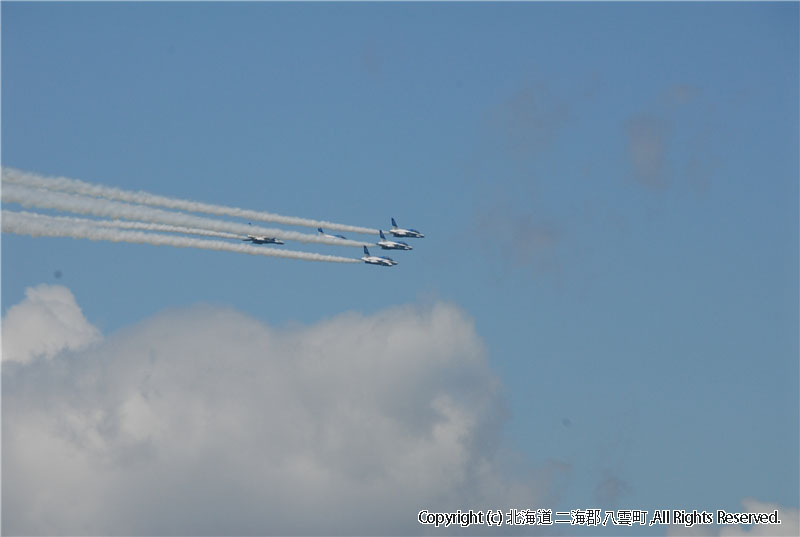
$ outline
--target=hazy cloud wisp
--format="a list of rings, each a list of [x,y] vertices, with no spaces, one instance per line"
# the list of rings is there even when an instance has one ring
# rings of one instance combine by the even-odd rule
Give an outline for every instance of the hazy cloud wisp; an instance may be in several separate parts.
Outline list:
[[[633,169],[634,178],[643,185],[654,188],[664,188],[667,183],[667,145],[670,132],[670,127],[667,122],[650,116],[641,116],[630,119],[625,125],[629,140],[629,148]]]

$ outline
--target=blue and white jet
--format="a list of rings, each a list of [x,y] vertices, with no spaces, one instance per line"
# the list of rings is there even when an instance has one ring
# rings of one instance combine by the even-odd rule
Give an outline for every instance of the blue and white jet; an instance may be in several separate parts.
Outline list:
[[[277,244],[281,245],[285,243],[281,240],[276,238],[264,236],[248,235],[247,238],[241,239],[243,241],[247,241],[251,242],[255,244]]]
[[[392,228],[390,231],[394,237],[424,238],[424,235],[418,231],[413,229],[406,229],[398,228],[396,222],[394,218],[391,219],[392,224]]]
[[[407,243],[399,241],[391,241],[387,240],[382,230],[379,230],[381,240],[376,243],[378,245],[383,249],[390,250],[392,249],[397,250],[412,250],[412,247],[407,244]]]
[[[319,227],[318,230],[319,234],[326,237],[330,238],[334,238],[347,240],[345,236],[341,235],[333,235],[325,233],[321,227]]]
[[[366,246],[363,246],[365,255],[361,258],[365,263],[370,264],[386,266],[392,266],[398,263],[388,257],[372,256],[369,252]]]

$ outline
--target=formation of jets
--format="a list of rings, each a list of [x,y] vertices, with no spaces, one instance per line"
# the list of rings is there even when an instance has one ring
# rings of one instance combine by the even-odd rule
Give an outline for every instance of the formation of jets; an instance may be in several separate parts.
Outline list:
[[[414,248],[405,242],[388,240],[384,234],[383,230],[379,230],[380,240],[375,244],[386,250],[411,250]],[[383,256],[374,256],[370,254],[366,245],[363,248],[365,255],[361,258],[365,263],[384,266],[393,266],[399,264],[391,258]],[[404,229],[398,227],[394,218],[391,218],[392,227],[389,231],[394,237],[425,238],[422,233],[413,229]],[[240,240],[249,241],[255,244],[285,244],[282,240],[271,237],[255,235],[247,235],[247,237]],[[319,234],[325,237],[339,239],[347,239],[342,235],[334,235],[326,233],[322,228],[317,228]]]
[[[387,240],[382,230],[379,230],[380,239],[376,244],[383,249],[390,250],[410,250],[413,248],[405,242],[399,241],[393,241]],[[372,256],[365,245],[364,250],[365,255],[361,258],[365,263],[386,266],[392,266],[398,263],[389,257]],[[425,236],[418,231],[413,229],[403,229],[398,227],[394,218],[391,218],[392,226],[390,232],[395,237],[403,237],[422,238]]]

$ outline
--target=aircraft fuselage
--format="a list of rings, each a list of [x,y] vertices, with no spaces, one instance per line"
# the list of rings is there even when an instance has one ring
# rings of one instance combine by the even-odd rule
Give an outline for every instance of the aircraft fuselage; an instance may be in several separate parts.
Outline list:
[[[398,228],[394,228],[389,231],[393,236],[397,237],[416,238],[424,238],[423,234],[415,230],[409,230]]]
[[[403,242],[399,242],[382,240],[377,243],[382,249],[389,250],[411,250],[414,248]]]
[[[254,236],[250,236],[241,240],[251,242],[254,244],[285,244],[282,240],[275,238],[270,237]]]
[[[384,257],[372,256],[365,256],[361,258],[365,263],[370,264],[385,266],[393,266],[398,263],[389,258]]]

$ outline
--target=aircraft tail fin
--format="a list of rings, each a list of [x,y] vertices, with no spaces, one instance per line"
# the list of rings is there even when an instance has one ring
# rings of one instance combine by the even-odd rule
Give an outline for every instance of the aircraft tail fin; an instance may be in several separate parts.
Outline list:
[[[393,217],[391,218],[392,226],[393,228],[397,228],[397,225],[395,220]]]
[[[381,239],[385,240],[385,236],[382,230],[379,230],[379,234]]]
[[[320,234],[324,234],[323,228],[319,227],[317,229]]]
[[[366,246],[363,247],[364,253],[366,256],[370,256],[370,254]]]

